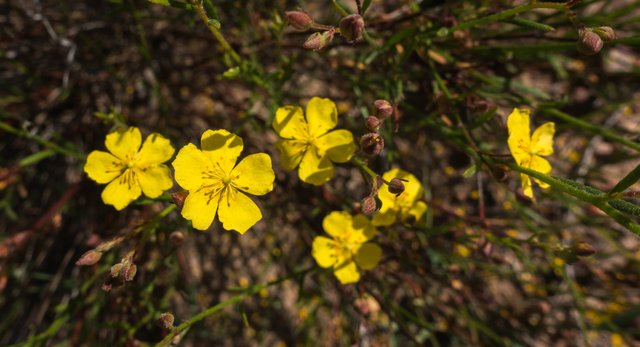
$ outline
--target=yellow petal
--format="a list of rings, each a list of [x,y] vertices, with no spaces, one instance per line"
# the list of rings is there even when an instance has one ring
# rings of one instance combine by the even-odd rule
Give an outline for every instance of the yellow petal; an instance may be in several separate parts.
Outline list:
[[[190,191],[185,201],[181,211],[182,216],[186,219],[191,221],[194,229],[201,230],[207,230],[211,225],[217,212],[220,199],[220,193],[211,195],[211,191],[206,189],[198,189],[196,190]]]
[[[377,231],[368,218],[362,214],[358,214],[352,217],[352,222],[349,226],[349,231],[347,242],[352,245],[364,243],[374,237]]]
[[[375,212],[372,219],[372,224],[375,226],[388,226],[392,225],[395,221],[396,217],[396,211],[391,209],[387,209],[387,210],[383,212],[382,210]]]
[[[118,210],[122,210],[141,195],[141,189],[136,176],[133,170],[126,170],[123,174],[109,183],[103,191],[101,195],[104,203],[106,204],[113,205]]]
[[[553,146],[553,138],[555,131],[555,125],[553,122],[549,122],[542,125],[535,130],[532,136],[531,143],[531,152],[538,155],[545,156],[551,155],[554,151]]]
[[[335,276],[339,280],[341,284],[346,284],[358,282],[360,278],[360,274],[354,261],[350,261],[335,266],[334,271]]]
[[[291,106],[278,107],[272,125],[277,134],[284,139],[308,139],[308,127],[303,115],[302,108]]]
[[[315,185],[322,185],[331,179],[334,173],[334,169],[330,160],[326,157],[319,157],[315,148],[311,146],[305,153],[301,161],[299,171],[299,176],[302,181],[308,183]]]
[[[188,144],[181,149],[172,163],[175,173],[175,180],[182,188],[190,191],[195,190],[203,186],[203,173],[209,171],[213,165],[207,156],[206,156],[192,144]]]
[[[262,214],[259,208],[251,199],[241,192],[232,188],[228,188],[221,198],[218,213],[219,219],[223,224],[223,228],[227,230],[234,230],[242,234],[243,234],[254,225],[262,218]]]
[[[109,153],[101,151],[92,151],[88,156],[84,168],[84,170],[91,179],[101,184],[107,183],[111,181],[122,173],[124,168],[122,161]]]
[[[530,167],[531,169],[545,174],[549,174],[551,171],[551,166],[548,160],[539,156],[535,155],[533,155]],[[548,184],[537,179],[533,179],[541,186],[539,187],[545,188],[545,189],[550,187]]]
[[[106,136],[105,143],[106,146],[109,151],[118,158],[123,160],[128,159],[133,159],[139,150],[141,143],[141,134],[139,129],[135,127],[131,127],[127,129],[121,129],[111,133]]]
[[[309,129],[309,134],[315,137],[319,137],[335,127],[337,123],[337,109],[335,103],[329,99],[323,98],[313,97],[308,103],[306,107],[306,117]]]
[[[332,131],[318,138],[316,143],[317,147],[321,153],[325,153],[329,158],[333,162],[341,163],[346,162],[349,160],[355,151],[356,147],[354,140],[353,134],[347,130],[341,129],[339,130]]]
[[[287,170],[292,170],[296,168],[300,163],[304,155],[307,148],[307,145],[303,142],[296,140],[284,140],[280,139],[274,144],[279,151],[280,155],[280,160],[283,167]]]
[[[157,133],[153,133],[146,138],[138,155],[138,159],[136,163],[139,167],[145,167],[147,166],[161,164],[167,161],[171,158],[175,151],[171,145],[169,140]]]
[[[247,156],[233,169],[230,176],[232,179],[232,185],[237,188],[245,192],[255,195],[263,195],[273,190],[273,184],[275,179],[270,156],[264,153],[260,153]]]
[[[201,138],[201,148],[203,153],[208,156],[212,163],[219,166],[225,174],[229,174],[235,165],[238,157],[243,149],[243,140],[235,134],[223,129],[217,130],[208,130],[204,132]]]
[[[161,195],[165,191],[173,187],[173,180],[169,168],[165,165],[149,166],[148,168],[136,170],[136,176],[144,194],[151,198],[155,198]]]
[[[425,202],[421,201],[416,201],[409,211],[407,211],[405,215],[403,215],[403,221],[406,221],[411,220],[412,224],[419,221],[427,210],[427,205]]]
[[[324,268],[330,267],[334,265],[336,261],[335,243],[334,240],[321,236],[319,236],[314,238],[312,245],[312,255],[318,264],[320,266]]]
[[[509,116],[508,115],[507,125],[509,133],[508,144],[511,152],[518,165],[522,165],[523,160],[530,157],[530,148],[531,144],[530,133],[530,124],[529,109],[521,109],[515,108]]]
[[[348,212],[344,211],[334,211],[325,216],[323,220],[323,228],[326,233],[334,237],[338,237],[341,236],[352,229],[353,218]]]
[[[532,188],[532,184],[531,180],[529,176],[524,174],[520,174],[520,176],[522,184],[523,194],[528,197],[532,199],[534,199],[533,191]]]
[[[373,268],[377,265],[381,258],[382,254],[382,249],[378,245],[371,243],[366,243],[361,246],[358,250],[355,256],[355,260],[357,264],[360,268],[364,270],[368,270]]]
[[[397,195],[389,192],[387,184],[379,188],[378,196],[382,204],[381,212],[385,212],[389,209],[398,211],[403,206],[411,206],[418,199],[423,197],[424,191],[422,184],[414,175],[406,171],[396,168],[395,168],[383,174],[383,179],[388,182],[395,178],[402,179],[405,189],[401,194]]]

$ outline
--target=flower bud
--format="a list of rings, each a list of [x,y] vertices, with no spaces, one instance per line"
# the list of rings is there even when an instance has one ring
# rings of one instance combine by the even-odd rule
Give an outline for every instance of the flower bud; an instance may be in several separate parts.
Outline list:
[[[174,315],[168,312],[166,312],[161,314],[158,320],[159,323],[162,328],[166,330],[170,330],[173,328],[174,324],[174,319],[175,321]]]
[[[176,247],[180,247],[183,244],[185,236],[181,231],[174,231],[169,235],[169,239],[172,244]]]
[[[580,31],[578,43],[577,44],[577,48],[580,53],[587,55],[594,55],[598,53],[603,47],[603,41],[599,35],[588,29],[584,29]]]
[[[317,32],[310,35],[307,39],[303,45],[303,48],[312,50],[317,51],[322,49],[328,45],[332,40],[334,36],[335,32],[334,30],[330,30],[323,32]]]
[[[377,206],[375,199],[373,196],[366,196],[362,201],[362,205],[361,209],[362,213],[368,216],[372,214],[376,210]]]
[[[314,20],[307,13],[300,11],[287,11],[285,13],[287,17],[289,25],[295,29],[300,31],[304,31],[310,29],[314,22]]]
[[[340,33],[348,42],[353,43],[361,40],[364,31],[365,23],[362,17],[358,14],[352,14],[341,19],[339,25],[340,29]]]
[[[79,266],[88,266],[96,264],[101,258],[102,254],[102,253],[95,250],[90,250],[82,255],[79,260],[77,260],[75,264]]]
[[[365,122],[365,126],[369,131],[373,132],[377,132],[382,123],[381,120],[376,117],[372,116],[367,117],[367,118]]]
[[[124,281],[129,282],[133,280],[137,272],[137,266],[134,264],[129,263],[125,265],[123,269],[122,274]]]
[[[390,102],[386,100],[381,99],[379,100],[374,101],[375,112],[375,116],[376,116],[381,119],[385,119],[387,118],[393,114],[393,107]]]
[[[575,254],[579,257],[588,257],[594,255],[596,252],[595,248],[590,244],[586,242],[582,241],[573,246]]]
[[[405,190],[405,186],[402,179],[397,178],[393,178],[388,184],[388,189],[390,193],[397,195],[401,194]]]
[[[594,28],[592,29],[594,33],[595,33],[604,41],[611,41],[615,39],[616,39],[616,34],[612,27],[606,26],[599,26],[601,27]]]
[[[374,156],[380,154],[384,147],[384,141],[382,137],[377,133],[367,133],[361,137],[359,142],[362,151],[366,154],[370,156]]]
[[[121,263],[117,263],[110,268],[110,273],[113,278],[119,277],[122,271],[124,265]]]
[[[187,197],[189,193],[188,191],[184,190],[176,192],[170,194],[173,201],[177,206],[177,207],[181,209],[182,208]]]

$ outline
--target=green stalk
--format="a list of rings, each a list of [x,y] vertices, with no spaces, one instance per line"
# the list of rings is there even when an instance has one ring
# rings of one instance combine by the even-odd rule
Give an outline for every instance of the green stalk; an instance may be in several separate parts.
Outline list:
[[[224,37],[221,32],[216,26],[209,24],[210,19],[203,5],[202,1],[190,0],[188,1],[194,8],[198,14],[201,19],[222,47],[224,51],[229,54],[236,64],[239,64],[243,61],[240,57]]]
[[[522,5],[500,12],[487,16],[461,23],[450,29],[450,33],[457,31],[466,29],[477,26],[483,25],[508,19],[521,13],[536,9],[553,9],[561,11],[565,13],[569,13],[570,9],[562,3],[546,2],[540,2],[532,1],[530,4]]]
[[[15,128],[8,124],[4,122],[0,121],[0,129],[8,133],[28,139],[32,140],[45,147],[57,153],[81,160],[85,159],[84,155],[75,151],[62,147],[41,137],[37,135],[31,134],[25,130]]]

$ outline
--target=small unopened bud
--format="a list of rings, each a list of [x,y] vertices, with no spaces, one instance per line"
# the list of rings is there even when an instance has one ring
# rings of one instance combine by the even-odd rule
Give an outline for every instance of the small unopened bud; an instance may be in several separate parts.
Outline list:
[[[577,243],[574,247],[575,254],[580,257],[588,257],[594,255],[596,252],[595,248],[590,244],[586,242],[582,241]]]
[[[316,32],[309,36],[303,45],[303,48],[312,50],[317,51],[322,49],[326,47],[332,40],[334,36],[335,32],[334,30],[329,30],[324,32]]]
[[[101,258],[102,257],[102,253],[95,250],[90,250],[85,253],[81,256],[79,260],[77,260],[75,264],[79,266],[88,266],[96,264]]]
[[[361,148],[364,153],[370,156],[374,156],[380,154],[384,148],[384,141],[380,134],[376,133],[367,133],[361,137],[359,142]]]
[[[340,33],[347,41],[351,43],[361,41],[365,26],[365,23],[362,17],[358,14],[352,14],[341,19],[339,25],[340,29]]]
[[[310,29],[315,21],[307,13],[300,11],[287,11],[285,13],[287,17],[289,25],[295,29],[300,31],[304,31]]]
[[[382,123],[380,119],[376,117],[372,116],[368,116],[365,122],[365,126],[369,131],[373,132],[377,132]]]
[[[180,231],[174,231],[169,235],[169,239],[172,244],[176,247],[178,247],[182,245],[184,241],[185,235]]]
[[[375,116],[376,116],[381,119],[385,119],[392,115],[393,113],[393,107],[389,101],[380,99],[381,100],[378,100],[374,101],[375,112]]]
[[[174,319],[175,321],[174,315],[168,312],[166,312],[161,314],[158,320],[159,323],[162,328],[166,330],[170,330],[173,328],[174,324]]]
[[[401,194],[405,190],[405,186],[402,179],[397,178],[393,178],[388,184],[388,189],[390,193],[397,195]]]
[[[121,263],[117,263],[110,268],[110,272],[111,276],[115,278],[120,276],[121,273],[124,265]]]
[[[577,43],[577,48],[580,53],[587,55],[594,55],[598,53],[603,47],[603,41],[599,35],[588,29],[581,30],[579,35],[579,39]]]
[[[122,273],[123,279],[127,282],[129,282],[133,280],[137,272],[137,266],[134,264],[129,263],[124,266]]]
[[[362,204],[361,209],[362,213],[366,215],[370,215],[375,211],[377,207],[376,203],[375,198],[371,196],[367,196],[362,200]]]
[[[173,201],[180,209],[182,208],[187,197],[189,193],[188,191],[184,190],[176,192],[170,194]]]
[[[594,28],[592,29],[594,33],[595,33],[604,41],[611,41],[615,39],[616,39],[616,34],[613,28],[612,28],[608,26],[599,26],[601,27]]]

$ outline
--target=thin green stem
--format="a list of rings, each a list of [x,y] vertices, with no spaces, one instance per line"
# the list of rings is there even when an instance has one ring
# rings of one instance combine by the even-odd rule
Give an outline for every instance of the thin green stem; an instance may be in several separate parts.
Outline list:
[[[572,13],[566,5],[561,3],[532,1],[532,3],[515,7],[510,9],[487,16],[460,23],[449,30],[453,32],[466,29],[477,26],[484,25],[494,22],[505,20],[515,16],[521,13],[536,9],[555,9],[568,14]]]
[[[361,158],[355,156],[351,158],[351,161],[355,164],[364,172],[368,174],[371,178],[376,179],[379,175],[369,168]]]
[[[15,128],[8,124],[4,122],[0,121],[0,129],[8,133],[28,139],[32,140],[45,147],[60,154],[68,156],[77,159],[84,160],[85,156],[78,152],[60,146],[41,137],[37,135],[32,134],[25,130]]]
[[[242,60],[235,50],[232,48],[219,29],[214,25],[209,24],[210,19],[203,5],[202,1],[190,0],[189,2],[194,8],[198,14],[201,19],[222,47],[224,51],[229,54],[236,64],[241,64]]]
[[[332,3],[333,5],[339,13],[343,16],[348,16],[349,14],[338,2],[337,0],[332,0]]]

